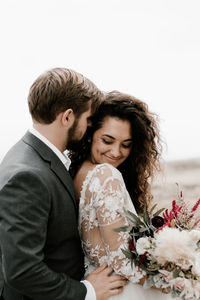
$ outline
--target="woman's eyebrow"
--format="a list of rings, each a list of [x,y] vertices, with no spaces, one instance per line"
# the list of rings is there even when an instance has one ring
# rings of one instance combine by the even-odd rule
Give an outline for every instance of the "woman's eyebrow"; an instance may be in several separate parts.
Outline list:
[[[103,134],[102,136],[105,136],[114,140],[116,139],[114,137],[107,134]],[[123,142],[131,142],[134,140],[131,138],[129,139],[123,140]]]
[[[102,136],[105,136],[114,140],[115,138],[114,137],[107,134],[103,134]]]

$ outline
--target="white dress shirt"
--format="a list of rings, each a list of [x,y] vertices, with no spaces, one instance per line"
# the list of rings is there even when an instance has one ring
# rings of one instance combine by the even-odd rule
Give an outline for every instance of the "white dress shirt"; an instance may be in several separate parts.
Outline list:
[[[59,151],[57,147],[56,147],[45,137],[34,128],[32,127],[29,131],[49,147],[58,157],[68,170],[70,170],[69,169],[71,162],[71,161],[68,156],[66,151],[63,153]]]
[[[36,136],[39,139],[49,147],[58,157],[65,166],[68,171],[71,163],[71,161],[67,154],[68,153],[65,149],[64,153],[60,152],[48,139],[41,134],[34,128],[33,127],[29,129],[29,132]],[[85,299],[86,300],[96,300],[96,294],[94,288],[90,282],[86,280],[82,280],[84,281],[80,281],[86,286],[87,292]]]

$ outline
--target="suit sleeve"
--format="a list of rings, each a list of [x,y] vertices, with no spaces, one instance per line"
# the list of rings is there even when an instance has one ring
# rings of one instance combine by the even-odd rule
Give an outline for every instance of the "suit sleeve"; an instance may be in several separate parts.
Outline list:
[[[38,300],[80,300],[85,299],[86,292],[86,288],[84,284],[70,278],[66,274],[60,273],[56,273],[45,264],[43,251],[45,243],[49,216],[51,208],[51,198],[46,185],[39,175],[28,171],[19,173],[10,179],[0,192],[0,239],[2,255],[2,265],[4,278],[8,285],[12,287],[22,294]]]

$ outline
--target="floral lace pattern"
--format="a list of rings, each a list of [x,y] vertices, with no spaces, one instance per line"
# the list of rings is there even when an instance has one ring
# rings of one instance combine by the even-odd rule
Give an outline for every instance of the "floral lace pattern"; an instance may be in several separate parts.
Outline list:
[[[112,229],[126,225],[128,224],[124,213],[124,209],[128,209],[136,213],[129,195],[126,189],[121,173],[114,167],[108,164],[101,164],[96,166],[93,170],[88,172],[88,174],[83,183],[80,200],[79,211],[79,228],[83,247],[86,259],[86,265],[98,266],[106,262],[113,268],[116,273],[124,276],[133,282],[137,282],[144,276],[143,272],[139,272],[136,268],[132,267],[130,261],[126,258],[121,249],[127,247],[129,237],[127,232],[117,232]]]

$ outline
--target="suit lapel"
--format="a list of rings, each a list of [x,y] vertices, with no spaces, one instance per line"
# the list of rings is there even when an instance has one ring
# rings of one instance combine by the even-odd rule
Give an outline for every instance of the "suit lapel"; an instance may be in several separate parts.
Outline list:
[[[55,160],[51,160],[51,168],[53,172],[57,175],[62,182],[66,188],[70,193],[70,194],[76,204],[75,200],[74,187],[72,179],[69,173],[66,169],[62,162],[61,162],[58,157],[59,162]]]
[[[35,149],[42,158],[44,161],[48,161],[51,169],[60,180],[70,194],[76,207],[77,207],[77,202],[76,204],[75,198],[74,187],[72,179],[69,173],[61,161],[58,157],[48,146],[35,136],[29,132],[27,132],[23,138],[23,141],[28,144]]]

